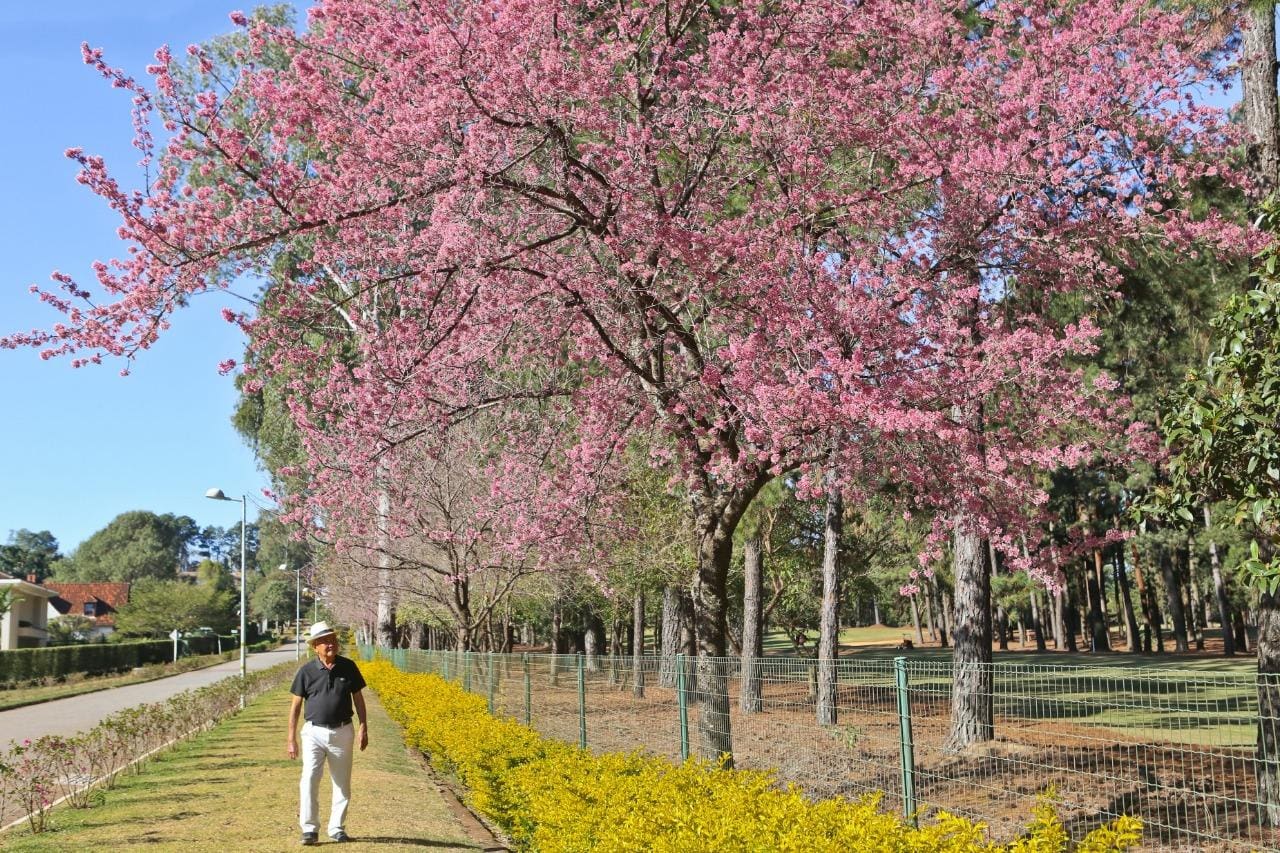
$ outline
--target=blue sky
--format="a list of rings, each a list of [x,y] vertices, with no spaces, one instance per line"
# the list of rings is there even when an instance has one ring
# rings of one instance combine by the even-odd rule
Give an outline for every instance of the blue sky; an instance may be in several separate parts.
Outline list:
[[[219,294],[199,297],[176,319],[170,333],[134,363],[130,377],[119,377],[120,363],[74,370],[66,360],[41,361],[36,351],[0,351],[0,542],[16,529],[51,530],[67,552],[122,511],[138,509],[189,515],[201,524],[231,525],[239,522],[239,506],[205,500],[204,490],[216,486],[231,494],[247,492],[261,503],[266,479],[229,422],[236,396],[231,378],[217,375],[217,362],[242,354],[243,337],[218,314],[232,299]],[[6,129],[0,136],[0,180],[6,202],[0,210],[0,333],[48,326],[60,318],[28,293],[30,283],[47,284],[54,268],[91,282],[90,262],[120,255],[115,214],[75,181],[76,167],[62,155],[72,145],[103,156],[128,185],[137,184],[137,152],[131,146],[130,100],[80,61],[81,41],[105,49],[107,60],[142,78],[157,46],[168,42],[175,51],[231,29],[228,12],[255,4],[206,0],[62,0],[52,3],[0,3],[0,73],[6,81]]]

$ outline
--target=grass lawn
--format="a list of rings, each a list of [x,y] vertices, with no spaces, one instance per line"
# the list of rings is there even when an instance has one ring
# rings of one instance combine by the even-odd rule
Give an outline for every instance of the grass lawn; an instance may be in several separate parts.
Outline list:
[[[99,804],[85,811],[59,807],[51,814],[51,830],[35,837],[16,829],[0,837],[0,846],[7,851],[61,851],[83,849],[122,851],[276,851],[300,849],[297,809],[300,763],[288,760],[284,751],[287,693],[281,689],[263,696],[242,714],[156,758],[136,775],[124,775],[115,789],[98,794]],[[434,784],[405,749],[398,730],[370,694],[370,748],[356,757],[348,831],[367,850],[480,850],[484,846],[470,840]],[[329,792],[327,773],[321,788],[321,816],[327,819]]]
[[[152,664],[124,674],[89,677],[81,675],[71,675],[63,682],[30,687],[0,688],[0,711],[11,709],[133,684],[142,683],[214,665],[233,658],[226,655],[206,655],[179,659],[178,663]]]
[[[1059,722],[1091,729],[1106,729],[1124,737],[1177,744],[1249,749],[1256,740],[1256,696],[1253,681],[1257,661],[1248,653],[1231,659],[1207,654],[1163,655],[1112,652],[1099,654],[1013,650],[993,653],[996,670],[994,703],[997,719],[1015,723]],[[900,651],[893,647],[913,630],[880,626],[843,629],[841,633],[841,685],[888,689],[893,683],[892,659],[906,656],[916,714],[947,713],[952,650],[929,647]],[[765,671],[782,680],[805,682],[811,676],[788,660],[795,653],[785,634],[774,631],[765,637],[766,655],[779,660]],[[817,632],[811,633],[806,651],[812,654]]]

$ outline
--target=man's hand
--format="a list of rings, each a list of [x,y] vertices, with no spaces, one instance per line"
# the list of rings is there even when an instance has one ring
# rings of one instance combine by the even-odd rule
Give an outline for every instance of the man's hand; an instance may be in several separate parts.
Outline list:
[[[366,723],[360,723],[358,728],[359,738],[359,750],[363,752],[366,748],[368,743],[368,737]]]
[[[298,755],[298,749],[296,740],[292,738],[287,742],[286,751],[288,759],[296,759]]]

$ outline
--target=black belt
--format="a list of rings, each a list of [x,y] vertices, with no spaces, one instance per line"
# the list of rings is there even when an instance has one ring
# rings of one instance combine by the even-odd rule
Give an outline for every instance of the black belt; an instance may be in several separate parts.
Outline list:
[[[323,728],[329,730],[337,730],[351,724],[351,720],[340,722],[333,725],[311,721],[311,724],[315,727]]]

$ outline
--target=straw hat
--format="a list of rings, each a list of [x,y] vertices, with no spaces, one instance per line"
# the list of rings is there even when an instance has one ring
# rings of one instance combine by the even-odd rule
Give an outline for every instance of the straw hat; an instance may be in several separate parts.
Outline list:
[[[308,644],[313,645],[318,640],[322,638],[336,635],[336,631],[324,621],[318,621],[310,626],[308,638]]]

